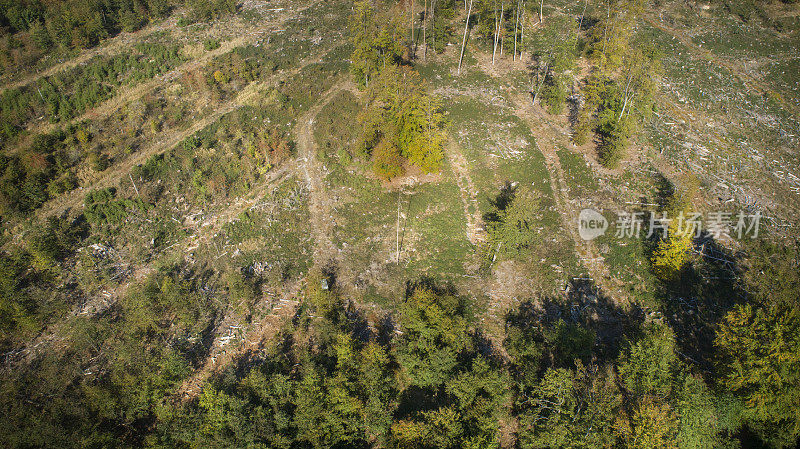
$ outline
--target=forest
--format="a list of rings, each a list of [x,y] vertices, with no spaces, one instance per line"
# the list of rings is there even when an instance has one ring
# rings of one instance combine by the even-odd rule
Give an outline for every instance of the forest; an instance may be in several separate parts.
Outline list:
[[[0,0],[0,416],[0,446],[12,448],[681,448],[791,448],[800,446],[800,271],[798,146],[800,6],[795,0],[331,0],[323,2],[296,0]],[[605,235],[586,239],[578,230],[587,208],[609,224]],[[690,228],[684,217],[727,217],[729,229]]]

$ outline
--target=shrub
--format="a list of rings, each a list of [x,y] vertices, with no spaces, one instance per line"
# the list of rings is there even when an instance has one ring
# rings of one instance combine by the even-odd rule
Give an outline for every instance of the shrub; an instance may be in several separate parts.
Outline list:
[[[192,135],[183,140],[181,144],[182,148],[187,151],[191,151],[199,147],[201,142],[199,137],[196,135]]]
[[[562,76],[554,75],[550,75],[542,91],[542,99],[547,106],[550,114],[562,114],[567,95],[565,84]]]
[[[121,225],[127,217],[130,210],[139,210],[143,211],[147,210],[147,205],[139,199],[134,200],[128,199],[116,199],[116,188],[106,188],[106,189],[91,191],[86,195],[84,203],[84,214],[88,222],[98,227],[117,226]]]
[[[111,161],[106,154],[99,152],[92,152],[88,158],[88,162],[92,168],[94,170],[98,172],[103,171],[111,165]]]
[[[216,50],[214,49],[220,48],[221,45],[218,39],[208,39],[204,40],[203,45],[206,51]]]
[[[377,176],[387,180],[400,175],[404,172],[403,163],[403,159],[398,148],[385,141],[378,144],[373,150],[373,168]]]
[[[213,73],[213,77],[216,82],[222,84],[226,84],[228,81],[228,77],[224,73],[219,70],[217,70]]]

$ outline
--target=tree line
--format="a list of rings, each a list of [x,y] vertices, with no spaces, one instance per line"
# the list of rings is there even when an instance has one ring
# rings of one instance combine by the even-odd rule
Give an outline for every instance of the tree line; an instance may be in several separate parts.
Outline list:
[[[361,129],[356,145],[357,155],[371,162],[375,174],[382,179],[390,179],[403,174],[408,166],[414,166],[425,172],[439,171],[444,156],[445,132],[446,122],[440,100],[426,91],[426,86],[420,75],[405,62],[408,57],[408,49],[398,10],[376,12],[369,1],[358,1],[355,6],[349,27],[354,50],[351,56],[351,72],[359,86],[367,89],[366,104],[359,118]]]
[[[675,333],[666,321],[648,318],[635,307],[620,308],[589,284],[573,283],[565,298],[545,298],[523,303],[505,316],[505,330],[498,340],[489,338],[479,323],[481,304],[427,279],[408,284],[406,294],[396,300],[394,313],[376,314],[362,309],[336,289],[335,279],[321,273],[309,275],[300,308],[273,343],[235,363],[209,381],[197,399],[187,402],[171,396],[204,358],[202,339],[219,306],[190,274],[189,267],[181,264],[164,266],[126,294],[118,306],[97,319],[79,318],[71,321],[67,351],[45,355],[3,381],[1,440],[11,447],[281,447],[286,448],[373,447],[441,448],[542,447],[733,448],[754,434],[773,447],[792,447],[800,434],[795,403],[798,393],[798,313],[796,304],[785,301],[797,294],[796,280],[768,299],[753,285],[753,302],[733,308],[720,323],[714,343],[718,355],[714,373],[705,373],[681,352]],[[257,280],[235,271],[221,283],[220,294],[246,298],[256,295]],[[14,262],[3,257],[1,286],[15,287]],[[797,247],[789,247],[775,270],[796,270]],[[326,278],[330,289],[320,287]]]

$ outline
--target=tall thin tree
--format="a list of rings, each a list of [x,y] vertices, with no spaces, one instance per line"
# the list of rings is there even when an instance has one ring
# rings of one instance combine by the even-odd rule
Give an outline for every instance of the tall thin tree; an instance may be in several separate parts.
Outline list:
[[[465,22],[465,29],[463,37],[457,74],[460,75],[461,66],[462,64],[467,35],[468,31],[468,27],[472,8],[474,0],[469,0],[469,6],[466,17]],[[465,5],[467,1],[465,0]]]
[[[540,24],[543,23],[543,6],[544,0],[540,0],[540,5],[539,18],[539,22]]]

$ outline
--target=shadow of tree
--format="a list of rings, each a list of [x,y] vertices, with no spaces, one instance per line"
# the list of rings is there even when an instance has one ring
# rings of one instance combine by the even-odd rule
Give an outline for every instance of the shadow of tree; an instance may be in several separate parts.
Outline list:
[[[640,333],[646,315],[636,304],[626,309],[617,305],[590,280],[573,280],[567,286],[563,298],[544,297],[538,304],[529,301],[522,303],[518,309],[509,313],[506,319],[506,331],[526,333],[525,339],[542,345],[542,358],[539,367],[542,371],[549,367],[572,367],[575,359],[580,359],[584,362],[598,362],[611,361],[616,359],[625,341],[635,339]]]
[[[712,360],[714,352],[714,340],[717,326],[727,312],[737,304],[745,301],[748,296],[740,280],[743,273],[740,263],[741,255],[721,246],[709,235],[704,233],[694,241],[696,260],[686,266],[675,280],[665,283],[659,299],[668,324],[675,331],[676,341],[681,356],[706,373],[713,371]]]

